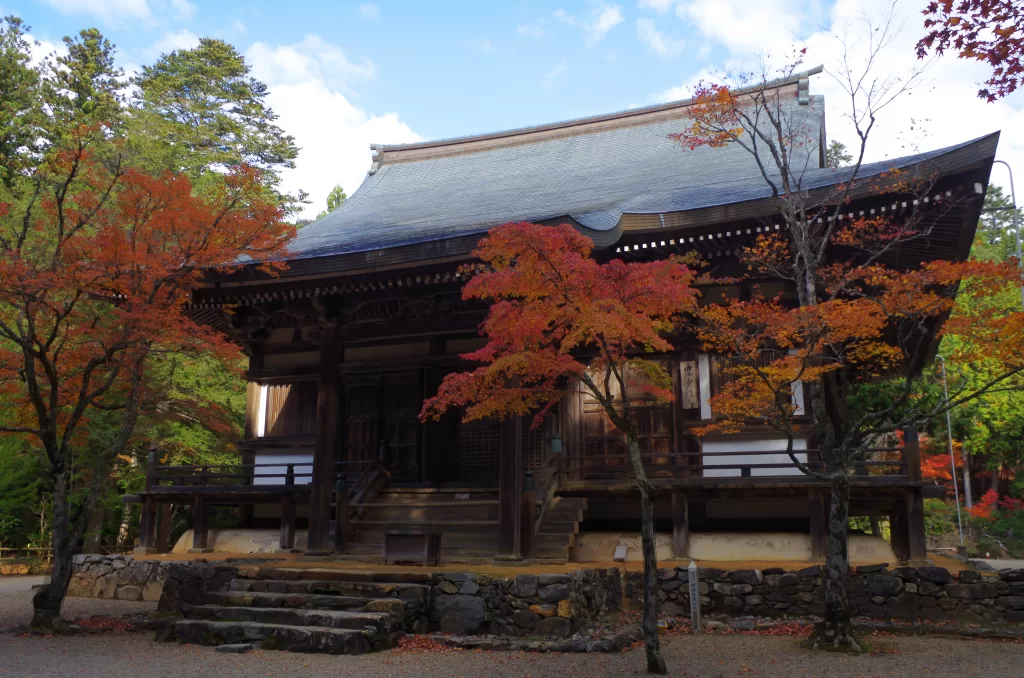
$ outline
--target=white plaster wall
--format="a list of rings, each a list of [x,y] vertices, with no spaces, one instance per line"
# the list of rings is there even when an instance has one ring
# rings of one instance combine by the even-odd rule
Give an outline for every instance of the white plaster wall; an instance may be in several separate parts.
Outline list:
[[[713,466],[737,466],[745,464],[787,464],[790,468],[751,468],[751,476],[772,476],[803,475],[794,464],[786,452],[787,440],[778,437],[752,438],[728,436],[707,436],[702,441],[704,477],[741,477],[741,470],[737,468],[714,469]],[[715,452],[771,452],[778,451],[778,454],[762,454],[715,456]],[[794,440],[794,450],[807,450],[806,439],[798,438]],[[807,456],[804,452],[795,454],[796,458],[802,462],[807,462]]]
[[[281,477],[255,478],[254,485],[277,485],[284,484],[285,480],[284,475],[287,471],[287,464],[294,464],[294,474],[312,473],[313,455],[308,453],[292,454],[273,454],[256,452],[255,457],[255,463],[260,465],[265,464],[273,464],[273,466],[257,468],[256,473],[261,474],[279,473]],[[295,484],[307,484],[311,483],[311,477],[295,477]]]

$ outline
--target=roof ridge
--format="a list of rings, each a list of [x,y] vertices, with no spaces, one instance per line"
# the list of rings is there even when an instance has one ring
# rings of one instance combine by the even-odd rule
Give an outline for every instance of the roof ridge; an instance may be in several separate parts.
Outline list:
[[[403,144],[370,144],[374,160],[369,173],[373,175],[384,163],[433,157],[518,143],[541,140],[555,136],[569,135],[574,128],[580,133],[587,131],[601,131],[619,126],[614,124],[686,108],[692,105],[695,100],[691,98],[608,113],[494,132]],[[821,65],[782,78],[735,90],[738,95],[764,88],[780,88],[790,85],[798,85],[798,95],[804,104],[808,95],[808,77],[823,72]],[[562,131],[560,135],[550,133]]]

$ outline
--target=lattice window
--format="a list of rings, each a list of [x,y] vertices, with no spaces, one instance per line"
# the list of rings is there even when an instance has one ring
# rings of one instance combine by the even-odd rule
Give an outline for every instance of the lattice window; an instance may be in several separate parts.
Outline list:
[[[458,466],[457,470],[458,480],[467,481],[497,481],[499,472],[500,444],[501,423],[496,420],[485,419],[460,424],[458,438]]]

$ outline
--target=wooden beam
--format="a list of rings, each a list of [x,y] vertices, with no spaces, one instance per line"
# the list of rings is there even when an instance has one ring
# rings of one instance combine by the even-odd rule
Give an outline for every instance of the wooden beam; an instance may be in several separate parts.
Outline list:
[[[672,509],[673,533],[672,549],[674,558],[689,558],[689,507],[687,499],[681,490],[673,490],[671,495]]]
[[[337,341],[338,325],[328,324],[323,328],[320,361],[320,369],[317,411],[317,428],[313,462],[308,541],[308,552],[318,554],[330,552],[329,529],[331,514],[331,501],[335,483],[335,465],[337,454],[339,430],[339,392],[341,349]]]
[[[808,503],[808,512],[810,527],[810,535],[812,558],[825,558],[827,551],[827,526],[828,522],[827,505],[824,492],[809,492]]]
[[[521,558],[520,524],[521,518],[522,465],[522,426],[521,417],[516,416],[503,419],[500,426],[498,551],[499,557],[513,559]]]

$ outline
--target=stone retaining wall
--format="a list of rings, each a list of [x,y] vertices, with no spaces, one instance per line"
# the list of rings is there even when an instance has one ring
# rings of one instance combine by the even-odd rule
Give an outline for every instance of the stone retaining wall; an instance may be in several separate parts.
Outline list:
[[[623,586],[620,569],[583,569],[565,574],[523,574],[506,578],[470,573],[433,573],[422,609],[410,611],[417,631],[432,629],[459,634],[495,634],[518,637],[568,637],[602,616],[619,611],[624,597],[636,606],[642,599],[641,573],[628,572]],[[1005,570],[989,575],[967,569],[954,574],[940,567],[899,567],[891,570],[885,564],[859,567],[850,575],[849,592],[853,615],[882,619],[919,619],[973,623],[1024,623],[1024,570]],[[182,603],[199,603],[204,592],[227,590],[233,578],[272,578],[281,576],[281,571],[249,565],[222,565],[205,563],[137,561],[129,556],[76,556],[68,595],[128,600],[160,601],[159,610],[173,611]],[[820,565],[793,572],[780,569],[726,571],[712,568],[699,568],[701,606],[704,613],[727,616],[802,617],[822,614],[823,581]],[[659,570],[659,613],[665,617],[689,617],[688,570],[682,567]]]
[[[985,576],[976,571],[966,569],[954,575],[942,567],[900,567],[889,570],[887,564],[858,567],[850,576],[848,592],[854,617],[944,620],[960,622],[1024,623],[1024,570],[1005,570]],[[823,614],[823,575],[820,565],[794,572],[779,569],[726,571],[712,568],[700,568],[698,572],[700,601],[703,612],[728,616],[797,617]],[[689,617],[689,588],[687,567],[659,570],[659,610],[662,616]],[[642,598],[641,573],[629,572],[626,579],[626,597],[638,605]]]
[[[429,601],[430,619],[441,631],[459,634],[493,634],[518,637],[535,636],[566,638],[596,619],[620,609],[622,588],[620,572],[617,568],[580,570],[565,574],[523,574],[510,578],[496,579],[489,576],[464,573],[439,573],[434,575]]]
[[[136,561],[131,556],[115,555],[78,555],[73,558],[73,573],[70,581],[67,595],[74,596],[137,601],[156,601],[160,599],[167,576],[169,563],[148,561]]]

